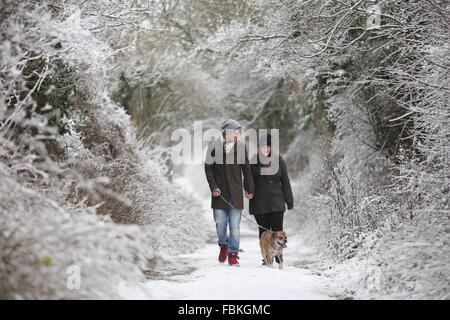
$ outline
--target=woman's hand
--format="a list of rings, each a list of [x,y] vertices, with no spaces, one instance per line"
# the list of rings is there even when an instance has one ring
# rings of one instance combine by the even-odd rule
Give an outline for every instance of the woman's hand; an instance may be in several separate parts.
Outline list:
[[[245,192],[245,197],[250,200],[253,199],[254,195],[252,194],[248,194],[250,193]]]

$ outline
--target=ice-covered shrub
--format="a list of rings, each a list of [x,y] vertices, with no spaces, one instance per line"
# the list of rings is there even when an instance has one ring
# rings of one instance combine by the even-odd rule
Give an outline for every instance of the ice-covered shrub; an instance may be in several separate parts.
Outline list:
[[[68,16],[59,13],[62,8],[31,1],[3,1],[2,6],[0,55],[0,298],[60,299],[75,298],[118,298],[116,286],[120,280],[136,283],[143,279],[142,269],[150,268],[147,262],[157,252],[176,254],[195,249],[191,242],[199,237],[193,230],[202,230],[201,216],[197,210],[186,210],[186,204],[191,202],[173,188],[159,173],[159,166],[137,140],[132,123],[124,110],[112,102],[108,88],[108,76],[111,66],[107,60],[113,53],[112,47],[83,27],[81,11],[71,9]],[[67,284],[71,266],[79,266],[81,273],[81,288],[73,291]]]
[[[1,165],[0,198],[0,248],[0,297],[4,299],[55,299],[86,298],[93,299],[118,298],[116,286],[121,279],[136,283],[144,278],[138,264],[144,267],[145,259],[152,256],[151,244],[146,242],[145,232],[136,226],[118,226],[108,219],[103,219],[95,214],[95,209],[80,205],[72,207],[59,204],[40,191],[25,187],[9,176],[2,163]],[[74,267],[80,271],[80,287],[71,286],[70,271]]]
[[[288,70],[302,81],[307,99],[302,123],[311,123],[313,128],[305,126],[299,130],[299,140],[314,136],[313,141],[328,141],[316,166],[298,173],[297,201],[301,206],[297,211],[304,233],[309,233],[331,258],[358,264],[377,256],[381,262],[372,264],[369,273],[356,273],[356,277],[363,277],[371,272],[383,275],[377,290],[370,290],[368,297],[401,297],[444,298],[448,296],[448,274],[444,271],[449,262],[438,250],[448,251],[448,244],[441,225],[447,225],[449,217],[449,113],[449,98],[448,23],[449,7],[445,1],[435,1],[431,7],[428,1],[417,0],[408,2],[386,1],[380,4],[380,27],[368,28],[367,1],[353,2],[313,1],[287,1],[278,7],[261,0],[253,2],[266,11],[264,20],[271,22],[260,26],[256,36],[253,28],[229,34],[247,57],[263,56],[264,61],[280,60],[273,64],[272,73]],[[306,160],[312,154],[306,147],[297,149],[297,155],[307,151]],[[376,276],[371,276],[359,289],[367,288]],[[330,124],[327,133],[320,132],[324,121]],[[290,159],[295,158],[295,142],[290,151]],[[402,259],[394,260],[396,255],[402,255]],[[412,231],[420,228],[421,234]]]

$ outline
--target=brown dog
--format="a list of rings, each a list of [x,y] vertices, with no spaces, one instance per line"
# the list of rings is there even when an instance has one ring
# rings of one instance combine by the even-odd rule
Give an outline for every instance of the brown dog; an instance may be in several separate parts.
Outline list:
[[[287,247],[286,242],[287,244],[287,234],[283,231],[272,232],[270,231],[265,231],[261,236],[260,243],[261,253],[264,260],[264,264],[269,267],[273,267],[274,258],[277,257],[279,264],[279,268],[283,270],[283,249]]]

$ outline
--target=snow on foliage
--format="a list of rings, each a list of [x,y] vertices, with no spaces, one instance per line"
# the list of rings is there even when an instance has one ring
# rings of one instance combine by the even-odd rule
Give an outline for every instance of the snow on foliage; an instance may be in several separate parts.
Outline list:
[[[202,245],[197,236],[206,234],[197,203],[169,182],[178,169],[170,163],[170,133],[177,128],[192,128],[192,121],[203,120],[208,128],[217,125],[223,117],[232,117],[253,128],[280,127],[296,198],[296,209],[285,216],[288,232],[298,232],[321,249],[318,266],[344,284],[349,295],[366,298],[449,298],[449,245],[450,189],[448,20],[449,8],[445,0],[427,1],[383,1],[380,28],[367,29],[367,6],[374,1],[289,0],[277,3],[262,0],[219,2],[200,0],[170,2],[124,1],[20,1],[5,0],[0,8],[0,223],[0,298],[116,298],[112,274],[129,283],[142,281],[142,270],[154,269],[153,257],[193,250]],[[71,291],[65,284],[67,266],[78,264],[83,274],[81,290]]]
[[[40,5],[25,1],[18,4],[13,1],[2,2],[0,84],[0,168],[1,174],[0,189],[0,297],[20,299],[27,298],[118,298],[116,285],[123,280],[137,284],[144,279],[142,271],[152,267],[147,262],[157,253],[175,254],[195,249],[196,245],[191,244],[202,224],[201,216],[195,209],[186,211],[186,203],[194,203],[176,191],[160,173],[159,165],[150,159],[150,154],[137,139],[129,116],[110,99],[107,79],[111,67],[108,58],[115,53],[110,45],[87,30],[82,24],[80,12],[76,10],[66,17],[57,13],[62,8],[51,3]],[[73,291],[67,284],[71,265],[79,267],[81,272],[81,287]]]
[[[448,122],[449,116],[448,57],[448,4],[437,0],[432,8],[427,1],[418,0],[410,2],[386,1],[381,5],[381,27],[369,30],[367,26],[368,16],[366,8],[371,2],[301,1],[295,0],[276,5],[268,1],[252,1],[255,11],[254,25],[246,25],[240,21],[223,26],[209,41],[212,49],[235,58],[242,65],[256,65],[254,71],[282,77],[295,77],[301,88],[291,94],[304,96],[295,107],[300,116],[298,133],[289,148],[287,158],[296,177],[297,211],[287,216],[288,226],[296,227],[322,248],[322,258],[343,263],[341,272],[348,274],[347,264],[357,265],[356,282],[352,289],[355,296],[375,297],[448,298],[449,278],[449,259],[442,252],[449,252],[447,233],[441,228],[449,222],[449,155]],[[375,278],[376,290],[366,290]]]

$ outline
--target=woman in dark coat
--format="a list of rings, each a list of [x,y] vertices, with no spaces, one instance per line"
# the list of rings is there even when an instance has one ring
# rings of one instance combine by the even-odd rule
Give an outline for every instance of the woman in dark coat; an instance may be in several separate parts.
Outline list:
[[[280,155],[279,157],[279,167],[277,172],[271,175],[267,175],[261,174],[262,169],[270,167],[273,163],[263,164],[260,160],[258,155],[257,163],[251,165],[251,169],[255,186],[254,198],[250,200],[250,214],[254,216],[257,223],[264,228],[274,231],[283,231],[283,219],[286,208],[289,210],[293,209],[294,201],[286,164]],[[271,136],[267,135],[267,143],[260,145],[260,153],[267,157],[271,157]],[[259,238],[265,230],[259,227]]]

